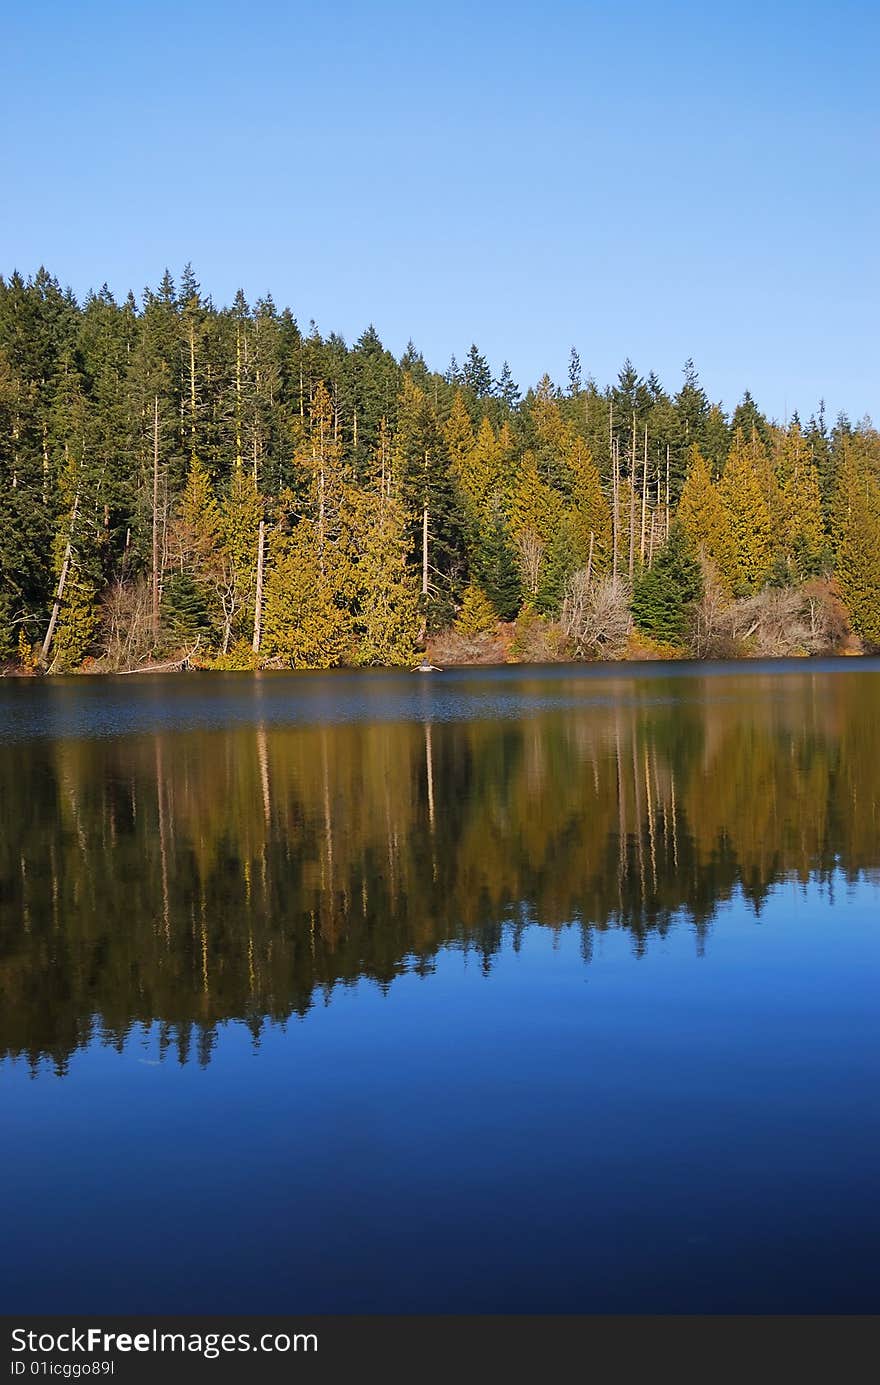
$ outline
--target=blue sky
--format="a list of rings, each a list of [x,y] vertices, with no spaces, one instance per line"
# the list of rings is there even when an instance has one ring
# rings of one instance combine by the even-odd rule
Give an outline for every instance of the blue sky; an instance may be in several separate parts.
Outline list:
[[[829,411],[880,417],[877,315],[880,190],[879,6],[875,3],[595,3],[300,4],[44,0],[5,7],[0,270],[32,272],[41,262],[79,294],[106,280],[117,294],[157,283],[167,263],[175,275],[188,259],[216,303],[228,302],[240,285],[251,299],[269,290],[299,318],[354,339],[370,320],[398,354],[409,336],[439,369],[475,339],[497,370],[506,356],[522,386],[545,371],[564,382],[571,343],[600,384],[613,376],[626,356],[676,389],[684,359],[693,355],[709,394],[731,406],[747,387],[772,415],[809,414],[824,395]]]

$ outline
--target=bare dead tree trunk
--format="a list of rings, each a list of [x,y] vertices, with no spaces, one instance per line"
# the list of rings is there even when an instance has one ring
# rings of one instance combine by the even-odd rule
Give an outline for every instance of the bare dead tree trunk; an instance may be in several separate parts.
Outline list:
[[[154,395],[153,437],[153,485],[152,508],[152,626],[154,643],[158,644],[159,636],[159,526],[158,507],[159,485],[159,402],[158,395]]]
[[[192,459],[196,457],[196,426],[197,406],[195,360],[195,325],[191,319],[189,331],[190,383],[190,449]]]
[[[632,418],[632,436],[630,456],[630,492],[629,555],[628,568],[630,584],[632,583],[634,575],[635,541],[636,502],[635,479],[636,429],[635,412]]]
[[[429,589],[429,565],[428,561],[429,549],[429,507],[428,500],[426,495],[423,507],[422,526],[422,574],[421,591],[423,602],[422,620],[420,634],[420,643],[424,644],[427,637],[427,601]],[[427,455],[424,462],[427,470]]]
[[[78,484],[75,496],[61,570],[48,626],[41,649],[40,660],[41,664],[46,664],[58,618],[71,562],[74,530],[78,512],[80,499],[80,488]]]
[[[648,438],[646,425],[644,433],[643,471],[642,482],[641,525],[640,548],[640,561],[643,565],[645,558],[647,502],[648,484],[647,478],[648,472]]]
[[[618,571],[618,464],[613,435],[613,402],[609,406],[609,450],[612,474],[612,528],[613,534],[612,575],[616,579]]]
[[[526,528],[516,535],[515,543],[523,579],[532,597],[536,597],[539,587],[541,564],[545,548],[544,542],[532,528]]]
[[[587,575],[586,579],[588,587],[591,581],[594,547],[594,531],[590,530],[590,536],[587,567],[586,571]]]
[[[615,445],[613,452],[612,469],[612,488],[613,510],[612,518],[613,536],[613,558],[612,575],[616,581],[618,574],[619,556],[619,450]]]
[[[236,329],[236,368],[235,383],[236,405],[235,436],[236,466],[240,467],[242,463],[242,363],[241,340],[241,323],[238,319]]]
[[[428,450],[424,454],[424,479],[425,485],[423,515],[422,569],[422,595],[426,600],[428,595],[428,564],[429,520],[429,481],[428,477],[429,467]]]
[[[325,571],[324,556],[326,509],[325,437],[323,411],[322,412],[319,433],[319,445],[320,449],[318,478],[319,496],[319,560],[322,577]]]
[[[265,521],[262,517],[259,524],[257,554],[254,623],[252,647],[254,654],[259,653],[261,641],[264,574]]]
[[[235,596],[234,589],[230,586],[221,598],[221,607],[223,611],[224,626],[222,644],[222,654],[227,655],[231,637],[232,624],[235,612]]]

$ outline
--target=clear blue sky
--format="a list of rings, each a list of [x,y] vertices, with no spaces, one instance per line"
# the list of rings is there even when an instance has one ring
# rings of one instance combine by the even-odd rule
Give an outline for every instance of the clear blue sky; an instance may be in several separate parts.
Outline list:
[[[497,370],[506,356],[522,386],[546,371],[563,382],[571,343],[601,384],[613,376],[626,356],[676,389],[684,359],[692,354],[711,395],[731,406],[748,386],[770,414],[810,413],[823,394],[830,410],[880,418],[877,321],[880,236],[880,6],[874,0],[810,3],[693,2],[569,3],[274,3],[48,0],[28,5],[5,5],[0,270],[32,272],[41,262],[80,295],[106,280],[117,294],[157,283],[167,263],[175,275],[188,259],[218,305],[241,285],[250,299],[268,290],[307,327],[310,319],[353,340],[370,320],[396,353],[410,337],[439,369],[475,339]]]

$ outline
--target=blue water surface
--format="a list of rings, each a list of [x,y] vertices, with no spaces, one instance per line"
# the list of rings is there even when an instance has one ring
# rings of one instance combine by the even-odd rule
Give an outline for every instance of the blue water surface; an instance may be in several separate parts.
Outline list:
[[[406,674],[297,680],[145,681],[66,685],[4,695],[7,780],[0,987],[8,1030],[1,1064],[0,1297],[5,1312],[750,1312],[868,1312],[880,1309],[878,916],[880,889],[876,767],[846,741],[852,718],[876,721],[872,672],[760,670],[731,679],[663,670],[650,676],[458,673],[439,686]],[[373,798],[352,802],[341,786],[354,753],[374,762],[365,739],[333,747],[341,722],[385,721],[392,769],[364,769],[365,795],[399,780],[397,856],[386,857]],[[212,828],[191,777],[205,763],[227,765],[220,827]],[[724,770],[747,786],[706,846],[698,807],[726,794]],[[244,740],[257,706],[268,740],[263,774],[243,788]],[[200,1057],[167,1041],[183,1015],[207,1036]],[[776,837],[748,835],[771,795]],[[315,723],[324,739],[284,742],[284,727]],[[621,823],[596,829],[606,786]],[[484,882],[478,868],[500,835],[506,846]],[[129,907],[110,894],[116,850]],[[556,897],[563,864],[582,895]],[[583,773],[583,817],[571,795],[571,777]],[[291,949],[289,970],[268,976],[282,947]],[[711,758],[722,737],[748,751]],[[630,740],[611,735],[623,713]],[[424,774],[423,727],[433,728]],[[627,811],[623,773],[634,775]]]

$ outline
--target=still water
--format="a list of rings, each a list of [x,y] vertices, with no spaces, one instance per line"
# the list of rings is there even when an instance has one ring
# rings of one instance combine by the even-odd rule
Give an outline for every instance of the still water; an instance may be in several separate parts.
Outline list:
[[[0,1301],[4,1312],[877,1311],[880,1307],[880,1009],[880,663],[465,670],[436,674],[206,675],[0,683]]]

